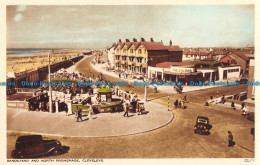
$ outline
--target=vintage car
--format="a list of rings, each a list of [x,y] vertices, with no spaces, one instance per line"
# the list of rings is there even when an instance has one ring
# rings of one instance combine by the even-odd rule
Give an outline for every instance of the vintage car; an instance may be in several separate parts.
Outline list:
[[[194,133],[204,134],[206,135],[207,133],[207,135],[211,133],[209,131],[212,127],[213,126],[209,124],[209,120],[208,117],[198,116],[197,118],[196,125],[194,127]]]
[[[22,136],[18,137],[15,146],[15,150],[12,151],[11,156],[14,158],[32,158],[49,155],[57,155],[68,152],[69,148],[68,146],[62,146],[60,142],[56,140],[43,140],[41,135],[29,135],[27,136]]]

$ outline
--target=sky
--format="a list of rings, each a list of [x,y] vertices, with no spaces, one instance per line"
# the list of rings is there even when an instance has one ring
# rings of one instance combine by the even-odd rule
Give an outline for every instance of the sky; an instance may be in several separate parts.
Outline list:
[[[254,5],[237,5],[219,6],[199,5],[188,6],[184,5],[180,6],[113,6],[109,5],[105,6],[93,6],[89,5],[83,6],[32,6],[7,6],[7,48],[73,48],[96,49],[104,48],[111,45],[121,39],[123,40],[136,38],[139,42],[141,37],[147,40],[152,38],[156,41],[163,41],[164,45],[169,45],[169,40],[172,40],[173,44],[182,47],[237,47],[254,46]]]

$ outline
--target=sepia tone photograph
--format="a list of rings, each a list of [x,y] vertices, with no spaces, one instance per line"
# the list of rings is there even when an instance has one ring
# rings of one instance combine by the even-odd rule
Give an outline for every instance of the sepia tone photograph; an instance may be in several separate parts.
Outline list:
[[[255,157],[255,87],[260,84],[255,78],[255,5],[86,5],[6,5],[6,68],[6,80],[0,84],[6,88],[6,159],[11,162],[18,160],[57,160],[54,162],[102,162],[106,159],[197,158],[243,158],[252,163]]]

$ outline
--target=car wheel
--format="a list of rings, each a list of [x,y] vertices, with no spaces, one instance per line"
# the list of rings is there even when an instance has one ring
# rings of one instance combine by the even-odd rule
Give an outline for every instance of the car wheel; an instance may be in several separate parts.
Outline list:
[[[20,153],[17,157],[17,158],[21,159],[25,158],[24,154]]]
[[[52,152],[52,155],[57,156],[55,155],[60,155],[60,150],[56,148],[56,150],[55,148]]]

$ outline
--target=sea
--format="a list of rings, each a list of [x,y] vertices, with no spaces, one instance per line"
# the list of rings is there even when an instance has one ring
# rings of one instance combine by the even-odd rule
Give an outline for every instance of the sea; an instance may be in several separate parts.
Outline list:
[[[35,54],[44,52],[48,52],[52,50],[57,50],[61,48],[7,48],[7,55],[24,55]]]

